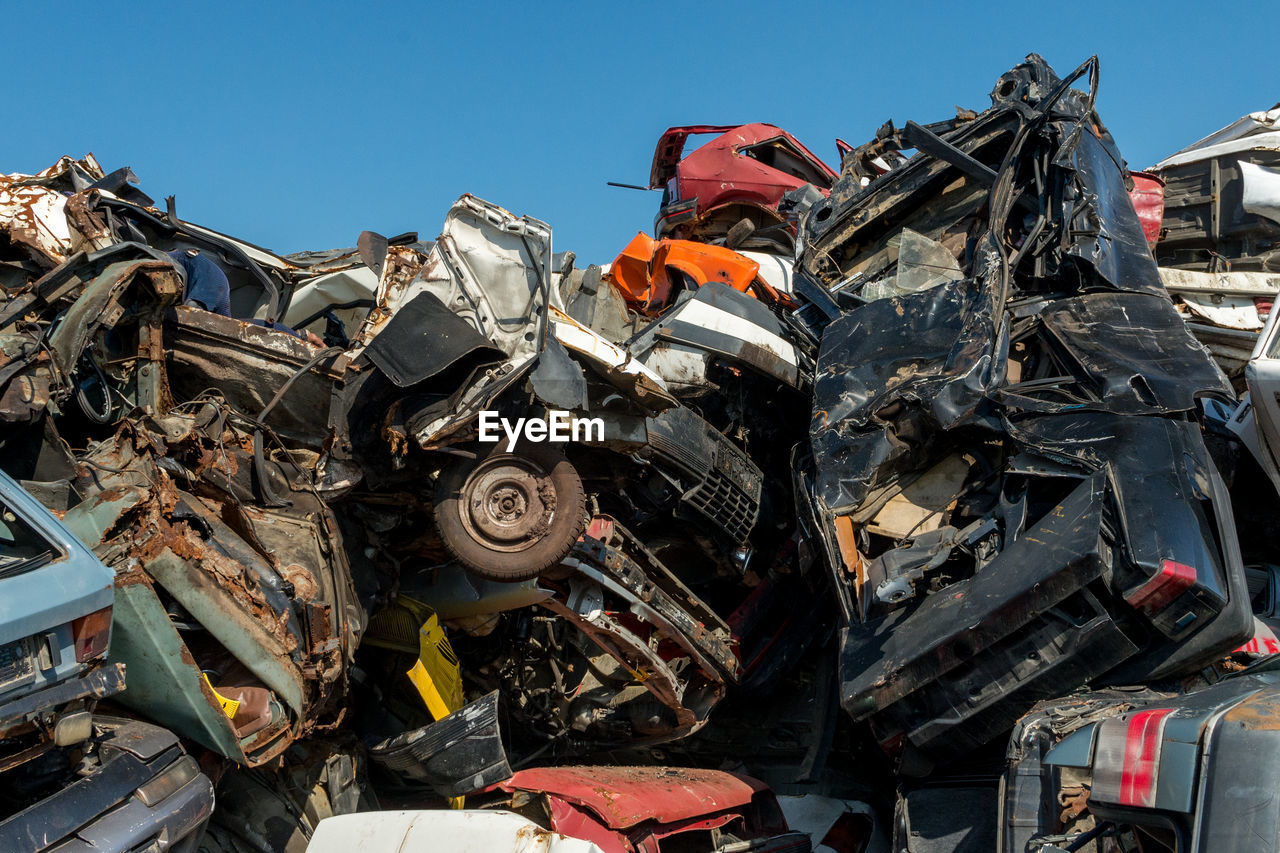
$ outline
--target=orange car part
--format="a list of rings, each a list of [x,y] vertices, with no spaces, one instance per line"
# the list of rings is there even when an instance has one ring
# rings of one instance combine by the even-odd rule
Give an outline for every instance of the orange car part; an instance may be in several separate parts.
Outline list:
[[[673,295],[672,269],[678,271],[697,287],[711,281],[718,281],[742,292],[774,302],[783,301],[784,297],[757,276],[759,269],[758,263],[728,248],[684,240],[654,240],[642,231],[625,247],[612,264],[610,277],[632,309],[648,316],[655,316],[667,307]]]

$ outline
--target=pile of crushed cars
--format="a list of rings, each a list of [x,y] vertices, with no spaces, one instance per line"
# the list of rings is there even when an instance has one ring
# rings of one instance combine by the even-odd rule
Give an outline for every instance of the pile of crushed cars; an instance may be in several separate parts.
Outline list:
[[[996,80],[989,108],[930,123],[885,124],[865,146],[841,144],[838,171],[774,125],[675,127],[660,137],[648,185],[663,193],[653,235],[637,234],[610,265],[579,267],[543,222],[464,195],[434,240],[363,232],[356,247],[283,256],[179,218],[173,197],[157,205],[127,168],[108,173],[90,156],[0,178],[0,843],[4,851],[712,851],[1275,851],[1280,834],[1280,645],[1272,628],[1280,617],[1280,338],[1270,309],[1280,281],[1280,109],[1249,116],[1143,172],[1130,172],[1096,111],[1097,59],[1061,78],[1035,54]]]

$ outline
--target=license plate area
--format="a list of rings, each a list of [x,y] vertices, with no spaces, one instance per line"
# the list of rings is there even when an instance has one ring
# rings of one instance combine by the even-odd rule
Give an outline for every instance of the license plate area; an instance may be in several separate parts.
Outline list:
[[[25,684],[34,677],[34,662],[31,653],[29,639],[24,639],[10,644],[0,645],[0,692]]]

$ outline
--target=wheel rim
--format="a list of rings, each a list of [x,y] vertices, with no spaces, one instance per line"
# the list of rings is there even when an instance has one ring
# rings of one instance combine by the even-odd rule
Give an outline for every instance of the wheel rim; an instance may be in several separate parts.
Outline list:
[[[533,461],[519,457],[504,457],[484,462],[469,475],[463,486],[458,506],[463,526],[471,537],[491,550],[505,552],[518,552],[534,546],[549,531],[556,507],[556,493],[550,475]]]

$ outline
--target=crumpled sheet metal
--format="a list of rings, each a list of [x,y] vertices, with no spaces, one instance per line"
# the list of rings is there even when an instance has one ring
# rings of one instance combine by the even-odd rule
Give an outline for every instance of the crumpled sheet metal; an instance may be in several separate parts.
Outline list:
[[[28,423],[51,406],[60,414],[72,391],[74,377],[92,371],[100,381],[113,381],[116,389],[110,394],[100,387],[97,397],[106,399],[105,422],[132,405],[145,412],[156,412],[170,403],[164,372],[165,350],[160,329],[165,309],[180,299],[184,284],[172,264],[159,259],[135,259],[88,264],[85,254],[76,254],[69,262],[39,280],[47,283],[15,298],[12,303],[59,316],[58,325],[47,328],[21,320],[20,311],[10,311],[3,351],[10,356],[0,364],[0,422]],[[67,277],[48,282],[65,269]]]
[[[708,374],[715,365],[726,361],[797,389],[806,388],[810,380],[813,366],[812,349],[781,322],[775,314],[761,302],[720,282],[711,281],[691,292],[685,291],[673,306],[634,336],[627,344],[627,351],[641,361],[674,392],[696,395],[717,391],[717,387]]]
[[[676,405],[676,400],[671,395],[663,378],[632,355],[630,351],[609,341],[553,306],[550,310],[553,336],[564,348],[574,353],[616,387],[655,412]]]
[[[1020,623],[1010,620],[1004,611],[1016,609],[1047,610],[1098,576],[1103,566],[1097,551],[1101,524],[1102,477],[1085,481],[1026,535],[1008,548],[985,571],[955,585],[949,594],[929,596],[917,611],[897,610],[875,627],[872,635],[854,637],[857,643],[845,643],[843,699],[858,717],[897,703],[940,675],[964,665],[966,648],[979,649],[995,644]],[[1047,561],[1035,555],[1045,541],[1050,543],[1059,560]],[[983,687],[983,698],[992,699],[1001,691]],[[1011,584],[1012,572],[1034,574]],[[942,660],[919,651],[945,650]],[[1020,600],[1026,589],[1032,590],[1031,600]],[[1050,667],[1058,661],[1040,661],[1042,667]]]
[[[81,239],[69,226],[65,212],[67,197],[54,186],[63,182],[77,189],[104,178],[105,174],[91,154],[79,161],[66,155],[53,165],[34,175],[12,174],[0,176],[0,226],[10,241],[23,246],[44,265],[51,267],[63,261],[77,249]]]
[[[334,305],[349,306],[335,309],[334,314],[347,330],[357,329],[369,310],[367,306],[373,302],[378,284],[378,276],[365,266],[354,266],[350,268],[317,273],[310,278],[304,280],[295,288],[282,322],[294,329],[311,331],[320,336],[325,330],[326,318],[317,315]]]
[[[174,266],[161,261],[127,261],[112,264],[85,286],[84,291],[66,313],[57,328],[48,336],[48,344],[58,358],[60,368],[68,373],[75,368],[77,359],[101,328],[112,329],[129,307],[120,303],[130,286],[136,288],[135,301],[139,306],[145,305],[146,312],[154,316],[181,299],[183,284]]]
[[[993,429],[989,404],[1009,384],[1007,362],[1011,319],[1006,317],[1009,253],[989,225],[975,246],[971,278],[909,295],[870,302],[833,321],[824,333],[816,374],[811,438],[823,501],[834,511],[858,505],[875,481],[891,477],[918,461],[937,433],[964,423]],[[1113,144],[1079,128],[1082,105],[1065,96],[1057,106],[1068,115],[1044,126],[1046,150],[1078,204],[1057,213],[1091,225],[1080,229],[1062,257],[1061,286],[1082,295],[1041,308],[1039,321],[1066,346],[1086,379],[1096,386],[1107,408],[1166,413],[1190,410],[1199,394],[1233,395],[1228,382],[1174,312],[1126,192]],[[916,175],[933,164],[914,159],[862,190],[843,185],[860,180],[846,175],[833,190],[832,200],[846,199],[847,208],[810,231],[801,268],[816,279],[829,277],[828,258],[859,244],[858,230],[877,224],[865,211],[891,207],[895,194],[916,194]],[[1002,78],[1019,82],[1014,91],[1052,89],[1057,79],[1039,57]],[[995,106],[966,129],[996,121],[988,116],[1017,115],[1034,107],[993,98]],[[829,222],[852,223],[831,232]],[[1113,290],[1113,296],[1087,292]]]
[[[142,671],[122,700],[236,761],[252,765],[267,761],[318,724],[325,705],[343,689],[345,663],[353,652],[363,621],[351,589],[335,527],[318,500],[307,514],[305,504],[291,513],[276,510],[268,525],[262,524],[273,511],[239,504],[233,484],[250,464],[242,445],[248,437],[224,431],[221,452],[202,439],[193,419],[170,419],[167,433],[128,424],[81,459],[83,501],[67,513],[66,522],[117,574],[117,587],[129,587],[121,614],[124,641],[117,653]],[[252,737],[237,737],[200,670],[228,668],[243,668],[249,683],[266,686],[290,711]],[[172,627],[157,594],[161,591],[202,627],[221,650],[211,658],[208,643],[189,648]],[[182,489],[170,471],[180,475],[186,487],[203,491],[203,498]],[[239,516],[239,533],[222,522]],[[231,486],[220,501],[213,496]]]
[[[513,359],[537,352],[540,337],[526,335],[531,329],[539,330],[546,321],[547,305],[564,310],[558,287],[551,281],[551,227],[530,217],[517,217],[505,210],[468,194],[460,198],[451,208],[438,241],[427,255],[408,247],[391,247],[378,286],[374,306],[355,340],[367,345],[398,309],[420,293],[430,292]]]
[[[1163,297],[1165,293],[1155,261],[1149,249],[1141,223],[1128,196],[1119,164],[1123,162],[1109,133],[1104,140],[1070,121],[1055,125],[1055,131],[1061,135],[1053,163],[1072,175],[1078,197],[1073,204],[1064,204],[1063,221],[1072,223],[1071,242],[1065,253],[1077,262],[1082,290],[1098,286],[1090,280],[1095,277],[1116,290],[1142,292]]]
[[[1208,272],[1161,267],[1160,272],[1163,283],[1170,294],[1180,300],[1187,310],[1196,317],[1215,326],[1242,331],[1260,332],[1265,322],[1265,317],[1258,309],[1258,303],[1271,304],[1280,292],[1280,274],[1254,271],[1224,272]]]
[[[1254,150],[1280,151],[1280,104],[1270,110],[1254,112],[1242,117],[1231,124],[1195,142],[1158,163],[1153,169],[1157,171],[1228,154]]]
[[[1100,409],[1125,414],[1167,414],[1194,410],[1198,396],[1212,394],[1229,401],[1234,395],[1224,376],[1213,364],[1206,350],[1189,332],[1167,297],[1128,293],[1091,292],[1060,300],[1045,307],[1039,316],[1044,332],[1076,367],[1075,375],[1092,390],[1099,400],[1069,405],[1073,408]]]
[[[659,743],[687,736],[707,725],[710,711],[722,699],[727,685],[738,681],[741,671],[728,625],[691,592],[671,571],[656,560],[630,533],[607,517],[598,516],[562,564],[576,574],[567,595],[556,595],[541,602],[541,606],[578,628],[586,638],[623,665],[631,678],[672,714],[673,725],[665,731],[646,733],[641,742]],[[606,592],[626,605],[616,612],[602,606]]]
[[[1233,400],[1231,386],[1170,302],[1127,192],[1120,154],[1092,111],[1093,95],[1069,89],[1039,57],[1033,56],[999,80],[988,112],[959,119],[902,164],[863,187],[857,171],[846,173],[808,218],[799,272],[840,292],[847,309],[824,329],[816,370],[810,440],[817,514],[849,623],[842,644],[842,703],[855,717],[866,718],[891,752],[907,743],[931,758],[950,756],[997,736],[1037,697],[1070,689],[1122,666],[1136,679],[1188,672],[1221,654],[1244,631],[1243,572],[1224,487],[1192,419],[1202,396]],[[872,535],[850,520],[867,500],[951,454],[968,452],[980,459],[947,523],[975,531],[963,550],[950,548],[916,575],[904,554],[918,536]],[[952,249],[968,276],[905,295],[872,298],[865,285],[895,274],[892,238],[907,228]],[[1172,552],[1197,565],[1196,602],[1144,614],[1153,630],[1146,640],[1128,624],[1139,593]],[[984,206],[963,190],[969,183],[987,187]],[[1174,617],[1202,605],[1188,622]]]
[[[291,378],[318,353],[315,348],[298,338],[241,320],[222,316],[179,304],[166,317],[167,373],[171,387],[179,399],[192,399],[214,388],[237,410],[256,417]],[[320,450],[330,438],[329,415],[334,384],[342,376],[334,358],[326,359],[298,377],[287,393],[271,411],[269,425],[292,445]]]
[[[943,285],[932,290],[873,302],[841,316],[825,329],[814,382],[814,410],[810,439],[818,470],[818,490],[828,508],[835,513],[860,504],[876,480],[887,478],[922,460],[935,431],[969,419],[982,422],[976,410],[990,384],[995,358],[991,298],[969,281]]]
[[[352,350],[353,355],[371,342],[387,325],[400,307],[407,304],[415,297],[426,289],[421,277],[438,275],[433,271],[443,263],[435,246],[428,255],[410,246],[389,247],[373,296],[374,303],[352,339],[357,348]]]
[[[36,336],[28,334],[0,334],[0,421],[9,424],[30,424],[41,416],[54,398],[62,395],[57,393],[63,384],[61,376],[47,348],[43,347]]]

